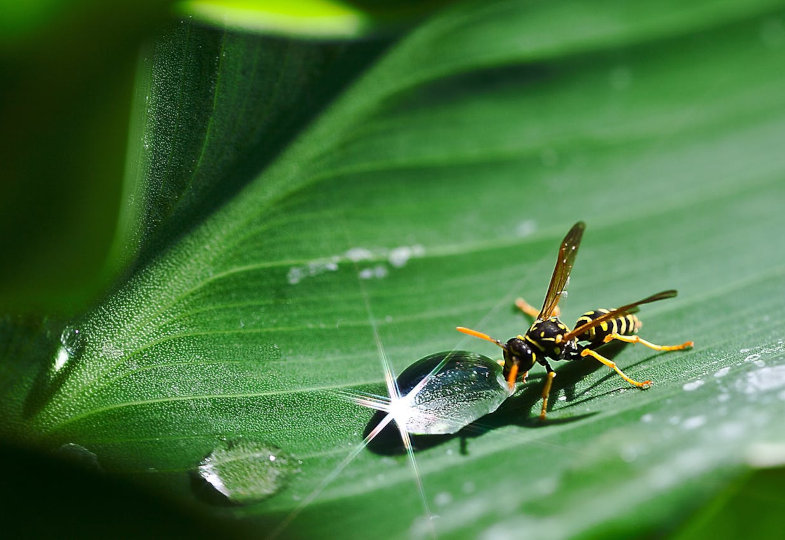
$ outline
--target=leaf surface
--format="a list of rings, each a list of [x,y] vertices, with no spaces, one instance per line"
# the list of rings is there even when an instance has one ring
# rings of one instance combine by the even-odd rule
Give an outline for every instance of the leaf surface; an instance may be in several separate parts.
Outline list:
[[[196,506],[207,505],[192,493],[192,473],[211,452],[243,440],[280,450],[299,467],[269,499],[240,507],[204,507],[218,519],[249,527],[274,520],[287,525],[284,534],[352,537],[453,536],[583,536],[664,532],[743,470],[776,464],[784,455],[785,349],[782,336],[785,257],[778,234],[785,226],[785,155],[779,150],[785,133],[782,15],[768,2],[674,5],[498,2],[458,6],[438,15],[394,46],[254,178],[217,210],[154,256],[106,303],[65,330],[63,348],[55,350],[32,422],[49,441],[84,445],[109,469],[138,477]],[[457,348],[497,355],[496,347],[455,333],[455,325],[473,327],[505,340],[528,324],[511,306],[519,294],[537,306],[548,283],[559,241],[574,221],[588,223],[563,312],[568,324],[589,308],[619,306],[660,290],[678,288],[679,298],[643,307],[641,336],[659,344],[695,340],[694,350],[660,355],[637,345],[610,354],[632,378],[655,380],[651,390],[637,391],[592,361],[558,366],[548,423],[535,422],[542,379],[539,374],[466,437],[418,441],[417,460],[428,505],[439,520],[427,520],[410,467],[393,442],[361,451],[344,469],[344,460],[360,442],[372,413],[334,395],[333,389],[385,392],[375,334],[396,372],[428,353]],[[230,100],[246,99],[236,88]]]

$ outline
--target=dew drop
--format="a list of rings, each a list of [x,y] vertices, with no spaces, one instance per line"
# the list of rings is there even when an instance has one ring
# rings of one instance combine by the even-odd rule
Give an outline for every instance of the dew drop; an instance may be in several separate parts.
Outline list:
[[[60,339],[61,344],[55,353],[54,360],[53,369],[55,373],[59,372],[68,364],[78,357],[82,352],[84,348],[84,335],[78,328],[70,327],[66,327],[61,334]]]
[[[700,427],[706,423],[706,416],[695,416],[686,419],[682,425],[684,429],[691,430]]]
[[[714,373],[714,377],[719,378],[726,376],[729,372],[730,371],[730,367],[723,367],[716,372]]]
[[[197,487],[197,494],[212,502],[220,502],[241,505],[254,503],[272,496],[284,486],[289,476],[298,471],[298,461],[289,457],[278,448],[259,442],[243,440],[223,444],[211,452],[198,466],[196,473],[202,481]],[[203,492],[206,487],[211,491],[208,495]]]
[[[84,341],[82,332],[79,329],[71,327],[66,327],[62,332],[60,340],[63,347],[65,348],[69,355],[73,356],[79,354],[84,345]]]
[[[697,389],[702,386],[703,386],[704,382],[703,380],[699,379],[698,380],[692,381],[684,384],[683,386],[683,390],[686,391],[692,391]]]
[[[447,492],[439,492],[435,497],[434,501],[437,506],[446,506],[452,502],[452,495]]]
[[[86,448],[80,445],[73,443],[67,443],[60,446],[55,452],[56,455],[85,468],[95,470],[101,470],[101,467],[98,461],[97,455]]]
[[[747,374],[747,380],[740,382],[740,389],[748,394],[755,394],[780,388],[785,386],[785,365],[759,369],[753,372]]]

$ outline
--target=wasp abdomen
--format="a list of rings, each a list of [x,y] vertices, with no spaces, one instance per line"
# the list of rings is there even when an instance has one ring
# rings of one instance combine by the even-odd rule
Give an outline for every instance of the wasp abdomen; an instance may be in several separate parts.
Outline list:
[[[609,320],[589,329],[575,338],[579,341],[587,341],[594,345],[598,345],[603,343],[606,336],[615,333],[621,335],[634,335],[641,326],[640,320],[633,314],[627,314]],[[607,309],[598,309],[584,313],[577,321],[575,327],[575,329],[609,312]]]

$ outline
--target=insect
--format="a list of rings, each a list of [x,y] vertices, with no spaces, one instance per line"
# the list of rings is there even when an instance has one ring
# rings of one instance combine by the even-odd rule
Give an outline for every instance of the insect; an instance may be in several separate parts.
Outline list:
[[[457,331],[492,342],[502,348],[504,360],[503,374],[511,390],[519,376],[525,381],[528,373],[537,362],[545,367],[547,373],[542,395],[541,419],[545,419],[549,395],[555,373],[547,359],[572,361],[590,356],[613,370],[627,382],[642,389],[647,388],[653,383],[649,380],[641,382],[631,379],[612,361],[599,354],[596,349],[613,340],[641,344],[658,351],[671,351],[687,349],[693,346],[693,341],[688,341],[679,345],[657,346],[636,335],[642,324],[635,314],[638,310],[637,306],[677,296],[677,290],[667,290],[612,310],[597,309],[584,313],[577,321],[572,331],[558,318],[560,313],[558,304],[565,291],[585,228],[584,222],[578,222],[570,230],[562,241],[556,263],[542,308],[538,311],[522,299],[516,300],[516,305],[522,312],[536,319],[524,335],[517,335],[504,343],[485,334],[468,328],[458,327]]]

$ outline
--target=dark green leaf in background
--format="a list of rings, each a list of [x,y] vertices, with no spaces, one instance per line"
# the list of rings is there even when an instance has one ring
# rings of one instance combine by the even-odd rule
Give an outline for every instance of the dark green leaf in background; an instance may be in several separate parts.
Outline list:
[[[124,203],[145,255],[135,272],[108,300],[63,329],[8,317],[3,324],[3,378],[4,432],[52,449],[72,442],[89,450],[104,467],[236,530],[259,536],[285,521],[285,536],[396,537],[419,536],[551,537],[711,532],[711,510],[700,507],[751,469],[764,470],[785,462],[784,253],[779,233],[784,228],[785,126],[785,19],[775,2],[601,3],[508,1],[467,4],[443,10],[395,44],[345,88],[327,58],[368,61],[382,45],[333,58],[329,45],[312,44],[314,57],[298,45],[242,33],[212,30],[187,22],[158,40],[140,69],[127,168],[136,198]],[[518,294],[537,305],[547,285],[559,240],[578,218],[588,225],[563,311],[568,323],[588,308],[617,306],[663,289],[679,288],[679,298],[643,308],[641,336],[659,343],[697,342],[693,351],[660,354],[633,345],[611,355],[633,378],[655,380],[652,389],[641,393],[591,361],[558,367],[548,423],[534,422],[542,378],[534,374],[520,392],[464,437],[422,440],[416,455],[428,504],[438,519],[427,520],[408,462],[394,442],[364,450],[344,469],[337,469],[360,441],[373,413],[335,396],[333,388],[384,392],[375,331],[396,372],[426,354],[458,347],[496,355],[495,347],[453,332],[461,324],[504,338],[520,332],[526,321],[510,307]],[[233,506],[209,501],[197,476],[235,451],[239,457],[231,473],[247,490],[263,492],[257,457],[279,455],[291,465],[271,497]],[[331,89],[300,117],[295,110],[322,81]],[[286,61],[322,66],[324,77],[304,77]]]

